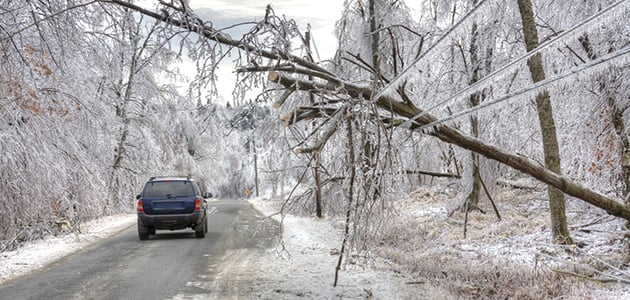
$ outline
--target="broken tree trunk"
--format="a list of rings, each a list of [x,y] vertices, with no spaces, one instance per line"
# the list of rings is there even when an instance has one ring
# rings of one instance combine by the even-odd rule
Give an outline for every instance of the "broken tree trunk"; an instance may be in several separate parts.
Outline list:
[[[487,158],[495,160],[531,176],[545,183],[558,189],[567,194],[581,199],[593,205],[603,209],[610,214],[630,221],[630,211],[624,204],[620,203],[609,197],[589,189],[546,168],[538,162],[525,157],[514,154],[486,143],[479,139],[466,134],[458,130],[448,126],[438,126],[432,134],[442,140],[449,143],[455,144],[463,148],[477,153]],[[392,107],[398,115],[413,118],[423,112],[421,110],[412,105],[399,102],[393,99],[383,99],[384,97],[378,100],[381,107]],[[438,119],[430,115],[425,115],[414,120],[422,125],[430,123]]]
[[[436,137],[445,142],[457,145],[463,148],[477,153],[485,157],[502,163],[531,176],[570,195],[585,201],[604,210],[610,214],[630,221],[630,210],[623,204],[609,197],[585,187],[546,168],[536,161],[501,149],[472,136],[464,133],[452,127],[444,125],[438,125],[429,134]],[[321,89],[336,90],[338,85],[342,85],[349,96],[357,99],[364,98],[372,93],[370,88],[347,82],[336,81],[325,84],[311,82],[294,78],[287,75],[280,76],[277,72],[272,71],[268,78],[272,81],[280,84],[288,88],[299,86],[301,90]],[[386,94],[374,100],[379,107],[396,115],[410,119],[413,123],[410,129],[416,129],[423,125],[430,124],[438,119],[434,116],[425,112],[408,101],[402,101]]]

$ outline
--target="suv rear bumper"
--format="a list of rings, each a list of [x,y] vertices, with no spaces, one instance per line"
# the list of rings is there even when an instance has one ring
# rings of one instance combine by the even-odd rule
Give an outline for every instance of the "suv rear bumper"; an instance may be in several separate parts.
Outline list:
[[[167,230],[173,230],[184,229],[190,227],[192,228],[197,225],[202,223],[205,213],[204,211],[197,211],[190,214],[178,214],[156,215],[148,215],[144,213],[138,213],[138,219],[139,227],[139,231],[143,227],[146,231],[148,227],[153,227],[154,229]]]

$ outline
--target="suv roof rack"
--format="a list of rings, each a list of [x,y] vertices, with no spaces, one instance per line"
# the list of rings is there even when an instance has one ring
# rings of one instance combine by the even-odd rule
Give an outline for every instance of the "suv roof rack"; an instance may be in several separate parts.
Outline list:
[[[149,181],[153,181],[154,179],[163,178],[185,178],[189,180],[191,179],[191,176],[189,175],[183,176],[179,175],[181,176],[154,176],[150,177]]]

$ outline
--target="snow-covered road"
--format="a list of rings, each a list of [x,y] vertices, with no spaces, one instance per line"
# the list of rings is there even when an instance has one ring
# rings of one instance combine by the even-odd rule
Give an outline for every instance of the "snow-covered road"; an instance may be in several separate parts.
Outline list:
[[[274,299],[313,298],[325,298],[364,299],[369,296],[379,299],[404,299],[427,298],[436,291],[425,286],[419,289],[417,285],[407,284],[407,278],[390,270],[382,261],[376,260],[369,263],[362,259],[352,259],[343,264],[337,288],[333,286],[335,268],[338,258],[342,229],[331,220],[320,220],[300,217],[286,216],[283,221],[284,229],[281,242],[274,241],[273,247],[258,245],[231,247],[213,265],[215,276],[205,282],[191,281],[186,283],[187,287],[202,288],[206,292],[191,295],[184,293],[178,294],[172,299],[220,299],[228,297]],[[82,225],[82,233],[48,238],[44,240],[29,243],[17,250],[0,254],[0,284],[7,284],[23,275],[44,270],[50,265],[71,254],[75,253],[127,231],[135,225],[135,214],[125,214],[105,218]],[[276,213],[268,201],[256,199],[250,202],[267,217]],[[238,236],[238,226],[260,226],[252,224],[244,223],[234,225]],[[246,243],[249,237],[243,235],[236,238]],[[257,228],[250,228],[241,232],[255,232]]]

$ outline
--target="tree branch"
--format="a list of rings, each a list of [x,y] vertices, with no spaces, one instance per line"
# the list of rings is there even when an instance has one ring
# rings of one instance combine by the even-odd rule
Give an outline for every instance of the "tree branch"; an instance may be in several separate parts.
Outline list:
[[[185,29],[191,32],[195,32],[208,39],[225,45],[234,47],[245,51],[249,53],[255,53],[260,56],[274,60],[285,60],[293,62],[299,65],[312,70],[331,75],[333,74],[317,64],[309,61],[309,60],[280,51],[272,51],[258,48],[252,45],[233,39],[208,25],[201,23],[189,23],[185,20],[183,20],[170,16],[166,17],[160,13],[146,9],[126,1],[122,0],[95,0],[98,2],[115,4],[125,7],[175,26]]]
[[[297,148],[293,151],[297,154],[312,153],[319,153],[323,148],[336,131],[340,122],[345,114],[346,108],[345,106],[338,109],[335,114],[331,119],[332,123],[327,130],[319,140],[312,146],[308,147]]]
[[[456,178],[460,180],[461,176],[457,174],[447,173],[441,173],[428,171],[414,170],[405,170],[404,172],[405,174],[414,175],[426,175],[434,177],[439,177]]]
[[[604,210],[610,214],[630,221],[630,210],[623,204],[614,199],[587,188],[542,166],[534,160],[509,152],[487,143],[478,138],[466,134],[456,129],[446,125],[438,125],[429,134],[436,137],[445,142],[457,145],[463,148],[477,153],[485,157],[502,163],[531,176],[572,196],[576,197]],[[377,106],[396,115],[407,118],[411,121],[410,129],[414,130],[423,125],[431,124],[438,119],[418,108],[410,102],[405,102],[397,99],[390,95],[382,95],[375,100]],[[287,87],[296,86],[304,90],[314,89],[315,83],[286,76],[274,76],[275,82]],[[370,95],[371,89],[365,86],[361,86],[348,82],[342,84],[350,97],[360,99]],[[325,86],[334,91],[337,84],[327,83]]]

